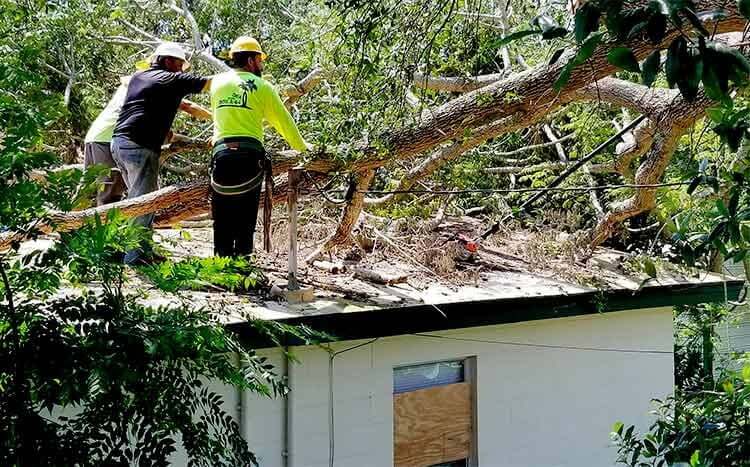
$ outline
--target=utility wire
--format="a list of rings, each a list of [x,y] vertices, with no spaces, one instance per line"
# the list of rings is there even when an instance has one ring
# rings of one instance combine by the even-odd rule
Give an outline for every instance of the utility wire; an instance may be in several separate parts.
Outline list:
[[[327,202],[336,205],[340,205],[346,203],[347,200],[335,200],[330,197],[329,193],[319,186],[316,180],[310,175],[308,171],[302,171],[315,188],[324,198]],[[331,191],[336,191],[335,189]]]
[[[329,357],[329,421],[329,467],[334,467],[335,463],[335,423],[334,400],[334,359],[339,355],[374,343],[381,338],[377,337],[366,342],[334,352],[328,347]]]
[[[672,187],[685,186],[692,182],[675,182],[651,184],[618,184],[578,187],[547,187],[527,188],[505,189],[473,189],[451,190],[412,189],[404,190],[357,190],[358,193],[378,195],[399,194],[421,194],[444,195],[469,194],[475,193],[486,194],[498,193],[499,194],[521,193],[572,192],[583,192],[622,189],[626,188],[637,189]],[[347,193],[349,189],[338,189],[330,190],[326,192],[316,186],[315,188],[328,200],[335,204],[342,204],[342,201],[330,200],[328,194],[333,193]]]
[[[647,184],[619,184],[581,187],[549,187],[529,188],[507,189],[479,189],[445,190],[414,189],[404,190],[358,190],[359,193],[383,195],[388,194],[421,194],[448,195],[478,193],[488,194],[495,193],[521,193],[534,192],[538,193],[557,192],[579,192],[598,191],[627,188],[634,188],[638,189],[653,188],[672,187],[689,185],[692,182],[669,182],[671,183]],[[348,190],[333,190],[339,192],[345,192]]]
[[[644,114],[635,119],[584,157],[578,160],[570,167],[563,172],[549,184],[547,188],[554,188],[561,184],[564,180],[620,138],[647,118]],[[514,215],[511,213],[495,223],[481,235],[481,239],[486,239],[491,235],[499,231],[502,224]],[[530,206],[545,195],[546,191],[541,191],[527,200],[520,206],[519,211],[527,210]]]
[[[464,338],[437,335],[433,334],[419,333],[413,333],[414,336],[437,339],[493,344],[509,346],[514,346],[538,348],[583,351],[605,352],[624,353],[649,354],[658,355],[673,355],[673,351],[648,350],[642,349],[630,349],[608,348],[573,346],[542,344],[538,344],[517,342],[488,340],[484,339]]]

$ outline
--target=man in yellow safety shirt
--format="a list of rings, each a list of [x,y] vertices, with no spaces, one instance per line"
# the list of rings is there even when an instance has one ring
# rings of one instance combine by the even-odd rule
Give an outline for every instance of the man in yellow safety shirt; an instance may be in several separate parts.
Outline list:
[[[249,255],[253,250],[253,237],[256,225],[262,183],[264,175],[265,158],[263,121],[269,122],[294,150],[304,151],[309,147],[300,134],[293,119],[285,107],[276,89],[261,77],[266,56],[257,40],[246,35],[236,39],[229,50],[234,70],[214,76],[210,88],[214,126],[213,143],[213,155],[211,164],[212,208],[215,255],[227,257]]]

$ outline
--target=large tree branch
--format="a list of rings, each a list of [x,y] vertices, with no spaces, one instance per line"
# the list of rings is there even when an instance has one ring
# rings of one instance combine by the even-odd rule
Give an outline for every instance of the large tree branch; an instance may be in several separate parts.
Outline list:
[[[523,126],[523,120],[507,118],[474,130],[468,138],[457,141],[435,152],[409,171],[401,180],[394,191],[400,191],[409,190],[419,181],[431,175],[446,163],[456,159],[469,150],[478,146],[499,134],[517,130]],[[382,197],[373,199],[367,199],[364,204],[371,206],[388,204],[401,199],[404,195],[394,194],[389,194]]]
[[[350,239],[352,230],[359,219],[364,205],[365,193],[373,179],[374,175],[374,170],[366,170],[357,174],[355,179],[352,184],[352,190],[351,197],[343,210],[341,219],[334,234],[325,241],[322,246],[317,249],[305,259],[307,263],[311,263],[317,259],[324,253],[337,246],[344,244]]]
[[[284,89],[282,92],[285,96],[284,104],[288,108],[292,106],[302,97],[314,89],[326,76],[326,75],[322,68],[316,67],[301,80],[295,84]]]
[[[512,125],[507,119],[474,131],[474,136],[455,143],[434,153],[405,175],[397,187],[399,191],[410,189],[418,181],[429,176],[446,163],[456,159],[465,152],[480,145],[489,138],[508,133],[527,126],[545,117],[536,113],[519,114]],[[581,91],[575,95],[577,100],[601,99],[605,101],[611,99],[614,103],[652,115],[662,112],[672,99],[678,95],[677,91],[660,89],[650,89],[645,86],[613,78],[604,78],[597,84],[598,90],[592,85],[586,87],[586,91]],[[618,170],[623,167],[623,172],[635,158],[645,153],[649,146],[650,139],[645,139],[632,148],[622,148],[622,155],[614,165],[598,165],[593,167],[593,171],[597,172]],[[570,134],[551,142],[528,146],[512,151],[497,153],[498,157],[510,157],[529,151],[557,145],[564,140],[571,139],[574,135]],[[379,205],[393,202],[404,197],[401,195],[386,195],[376,199],[367,199],[366,205]],[[508,167],[489,169],[489,173],[523,174],[542,170],[537,166],[525,172]],[[562,170],[564,163],[554,167],[550,166],[549,170]],[[643,130],[639,125],[636,130]]]
[[[503,175],[507,175],[511,174],[524,176],[543,171],[557,172],[567,169],[576,162],[574,161],[559,162],[544,162],[529,166],[513,166],[491,167],[483,170],[488,174]],[[590,173],[614,173],[616,168],[611,164],[594,164],[589,167]]]
[[[414,73],[413,78],[413,84],[418,87],[435,91],[448,92],[463,93],[482,88],[488,85],[502,80],[506,75],[502,73],[484,75],[480,75],[473,77],[435,77],[424,75],[420,73]]]
[[[660,182],[682,135],[692,127],[697,120],[705,115],[705,110],[714,103],[701,91],[698,98],[693,103],[687,103],[681,96],[677,96],[663,112],[656,116],[656,121],[666,123],[656,126],[651,147],[636,173],[634,183],[640,185],[647,185],[656,184]],[[619,224],[625,220],[654,208],[656,200],[656,188],[643,188],[637,190],[631,197],[613,206],[608,214],[602,218],[591,234],[591,244],[596,247],[610,237],[616,230]]]
[[[210,190],[206,179],[200,179],[185,184],[169,186],[139,197],[84,210],[69,212],[50,212],[45,221],[35,224],[33,230],[42,233],[63,232],[78,229],[91,219],[98,217],[104,220],[109,212],[117,210],[126,217],[134,217],[155,212],[155,225],[160,226],[174,225],[184,220],[206,213],[210,198]],[[274,204],[285,203],[288,187],[285,174],[275,177],[273,196]],[[29,235],[25,232],[12,231],[0,233],[0,251],[7,249],[15,242],[23,241]],[[299,186],[299,190],[311,190],[312,179],[317,183],[325,179],[325,174],[311,173],[310,179],[303,179]],[[263,204],[263,196],[261,196],[261,209]],[[281,169],[273,172],[281,174]]]
[[[633,179],[632,163],[637,160],[649,151],[653,144],[656,127],[653,120],[647,119],[634,128],[627,138],[622,143],[618,143],[615,151],[616,155],[614,163],[615,171],[627,179]]]

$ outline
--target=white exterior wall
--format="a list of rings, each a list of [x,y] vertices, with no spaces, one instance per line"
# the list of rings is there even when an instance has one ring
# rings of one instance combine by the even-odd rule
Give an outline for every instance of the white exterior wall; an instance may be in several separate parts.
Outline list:
[[[649,424],[650,399],[666,397],[673,389],[673,355],[532,348],[411,336],[388,337],[336,357],[334,366],[335,430],[335,466],[340,467],[383,467],[392,465],[393,445],[392,371],[395,366],[432,361],[477,356],[478,464],[484,467],[600,467],[614,464],[615,453],[608,436],[613,423],[619,420],[646,429]],[[448,337],[572,346],[672,351],[672,309],[663,308],[457,330],[439,333]],[[292,421],[289,467],[329,467],[329,354],[320,348],[304,347],[293,350],[302,363],[292,366],[290,405]],[[282,467],[284,406],[282,400],[268,400],[245,394],[243,424],[251,449],[258,455],[261,467]],[[334,350],[344,349],[365,341],[347,341],[331,345]],[[267,353],[279,364],[278,351]]]
[[[727,320],[717,325],[717,331],[720,337],[717,347],[724,360],[721,362],[722,366],[735,365],[735,363],[726,360],[736,353],[750,352],[750,305],[745,305],[737,308]],[[739,278],[745,277],[745,273],[743,265],[739,263],[726,262],[725,265],[725,272]]]

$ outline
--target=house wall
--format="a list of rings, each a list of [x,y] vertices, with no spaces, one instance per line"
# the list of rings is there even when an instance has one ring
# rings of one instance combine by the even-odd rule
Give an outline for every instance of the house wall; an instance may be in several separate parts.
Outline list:
[[[736,364],[727,360],[737,353],[746,352],[750,352],[750,305],[746,305],[737,307],[728,319],[718,325],[717,330],[720,338],[717,345],[717,349],[722,358],[720,362],[722,367],[733,366]],[[742,263],[726,262],[724,268],[726,273],[736,277],[745,277],[745,272]]]
[[[335,465],[339,467],[382,467],[392,465],[393,453],[392,373],[394,366],[473,356],[477,357],[478,464],[485,467],[521,467],[542,466],[600,467],[614,464],[615,451],[611,448],[608,433],[617,420],[646,429],[649,423],[650,400],[673,392],[673,355],[534,348],[422,337],[410,335],[382,339],[335,356],[333,370]],[[672,309],[665,308],[456,330],[439,334],[451,338],[522,342],[569,346],[672,351]],[[291,368],[289,467],[329,467],[329,353],[318,348],[302,347],[293,349],[300,362]],[[283,467],[284,402],[244,394],[242,425],[252,450],[258,455],[261,467]],[[337,352],[366,341],[347,341],[330,346]],[[277,364],[281,363],[278,351],[265,352]]]

